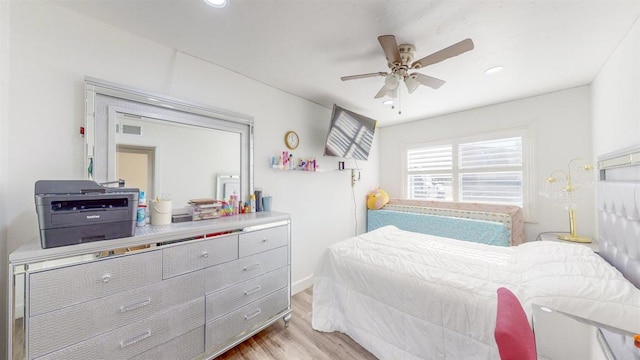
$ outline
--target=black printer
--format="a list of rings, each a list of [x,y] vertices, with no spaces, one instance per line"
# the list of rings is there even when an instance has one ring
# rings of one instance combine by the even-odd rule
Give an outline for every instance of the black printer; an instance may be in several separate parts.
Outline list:
[[[40,231],[41,244],[43,248],[49,248],[89,242],[133,236],[135,232],[135,224],[139,190],[134,188],[114,187],[105,187],[92,180],[40,180],[35,182],[35,201]]]

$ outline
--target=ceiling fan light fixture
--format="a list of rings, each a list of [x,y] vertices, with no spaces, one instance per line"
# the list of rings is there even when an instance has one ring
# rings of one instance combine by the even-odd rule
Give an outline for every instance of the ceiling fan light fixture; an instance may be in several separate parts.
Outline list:
[[[210,6],[216,8],[223,8],[227,6],[228,4],[228,0],[203,0],[204,2],[205,3]]]
[[[420,82],[413,77],[411,76],[407,76],[404,81],[409,93],[411,94],[412,93],[419,87],[420,83]]]
[[[492,75],[501,72],[503,69],[504,71],[504,66],[499,65],[487,69],[485,72],[486,75]]]
[[[399,81],[398,76],[395,74],[389,74],[385,79],[385,86],[390,90],[396,89],[398,87]]]
[[[399,91],[399,83],[404,82],[409,94],[414,93],[416,89],[422,85],[433,89],[437,89],[444,85],[446,81],[427,75],[416,72],[410,73],[408,72],[414,69],[419,69],[434,64],[439,63],[450,58],[455,57],[474,49],[474,42],[469,38],[465,39],[422,58],[414,62],[415,46],[411,44],[402,44],[398,45],[394,35],[382,35],[377,37],[384,53],[389,68],[389,72],[381,72],[358,75],[341,76],[342,81],[380,76],[385,77],[385,82],[381,89],[374,96],[374,100],[386,96],[398,99],[398,106],[400,102]]]

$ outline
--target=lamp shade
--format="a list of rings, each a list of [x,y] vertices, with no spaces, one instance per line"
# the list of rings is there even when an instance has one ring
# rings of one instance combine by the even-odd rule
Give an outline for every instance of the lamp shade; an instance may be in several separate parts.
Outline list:
[[[385,79],[385,85],[389,90],[393,90],[397,88],[399,83],[399,80],[397,75],[395,74],[389,74]]]
[[[417,89],[420,84],[420,82],[414,78],[410,76],[407,76],[404,80],[404,81],[409,93],[411,94],[412,93]]]

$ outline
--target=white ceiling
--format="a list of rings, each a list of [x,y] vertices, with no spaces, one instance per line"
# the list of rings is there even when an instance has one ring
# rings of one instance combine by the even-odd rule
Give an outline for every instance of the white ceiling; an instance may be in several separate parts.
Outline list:
[[[227,9],[210,8],[200,0],[56,0],[61,5],[141,36],[202,59],[329,108],[335,103],[354,111],[380,120],[379,125],[384,126],[487,105],[590,83],[616,47],[640,15],[640,0],[514,0],[492,1],[480,0],[454,1],[356,0],[352,1],[288,0],[231,0]],[[412,94],[401,93],[401,115],[373,97],[383,85],[384,77],[378,77],[342,82],[341,76],[388,70],[384,54],[376,38],[384,34],[395,34],[398,43],[413,43],[416,47],[416,60],[466,38],[473,38],[475,50],[424,68],[418,72],[446,80],[446,84],[437,90],[422,86]],[[506,70],[491,76],[485,75],[484,70],[495,65],[503,65]]]

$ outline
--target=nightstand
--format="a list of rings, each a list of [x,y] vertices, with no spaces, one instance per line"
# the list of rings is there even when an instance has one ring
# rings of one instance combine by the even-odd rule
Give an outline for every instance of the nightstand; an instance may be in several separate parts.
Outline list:
[[[543,233],[539,235],[540,240],[545,241],[555,241],[567,243],[577,244],[589,247],[590,248],[595,252],[597,253],[599,250],[599,246],[597,240],[593,239],[591,243],[584,243],[574,242],[563,240],[558,239],[558,235],[561,235],[566,233]]]

